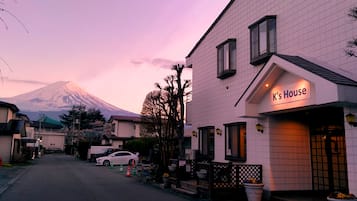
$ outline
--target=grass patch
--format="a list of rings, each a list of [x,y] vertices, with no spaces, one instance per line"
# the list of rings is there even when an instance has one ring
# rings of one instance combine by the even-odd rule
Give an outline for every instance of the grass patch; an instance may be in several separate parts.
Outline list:
[[[13,165],[9,163],[4,163],[3,162],[2,167],[12,167]]]

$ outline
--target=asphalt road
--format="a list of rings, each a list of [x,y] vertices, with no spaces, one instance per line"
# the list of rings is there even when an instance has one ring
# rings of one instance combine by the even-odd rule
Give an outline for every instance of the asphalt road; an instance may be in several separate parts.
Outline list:
[[[112,168],[94,166],[95,164],[84,161],[75,160],[73,156],[58,154],[51,154],[43,157],[34,165],[29,168],[23,176],[19,179],[8,189],[0,196],[0,201],[167,201],[187,201],[188,199],[171,192],[154,187],[151,185],[140,183],[136,177],[126,177],[125,174],[120,174],[119,167]]]

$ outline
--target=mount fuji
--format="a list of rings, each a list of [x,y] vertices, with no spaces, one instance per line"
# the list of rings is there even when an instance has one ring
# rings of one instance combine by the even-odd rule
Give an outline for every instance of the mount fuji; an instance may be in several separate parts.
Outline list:
[[[85,105],[87,109],[92,108],[99,109],[107,120],[111,115],[132,116],[138,116],[140,115],[117,107],[106,102],[95,96],[88,93],[74,83],[69,81],[59,81],[33,91],[12,97],[8,98],[1,98],[1,100],[14,104],[19,108],[21,113],[28,115],[31,120],[36,120],[39,118],[40,114],[44,114],[52,118],[59,119],[59,115],[65,113],[72,109],[73,105]]]

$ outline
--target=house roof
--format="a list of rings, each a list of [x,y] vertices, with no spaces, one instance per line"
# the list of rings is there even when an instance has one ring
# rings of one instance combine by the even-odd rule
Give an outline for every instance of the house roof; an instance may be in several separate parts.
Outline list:
[[[141,122],[141,117],[139,116],[128,116],[116,115],[112,115],[109,120],[109,122],[112,122],[114,120],[122,121],[137,122]]]
[[[37,121],[33,121],[31,124],[31,126],[38,128],[39,128],[40,124],[41,121],[41,128],[55,129],[59,129],[63,128],[63,125],[58,121],[51,118],[47,116],[45,116],[43,117]]]
[[[0,107],[5,107],[9,108],[14,112],[18,112],[19,110],[19,108],[14,104],[2,101],[0,101]]]
[[[203,35],[186,57],[186,58],[190,57],[193,53],[198,47],[201,43],[211,31],[222,17],[231,6],[235,0],[231,0],[224,9],[215,20],[208,29]]]
[[[328,69],[317,64],[311,62],[305,59],[298,56],[294,56],[277,54],[277,56],[286,60],[306,70],[319,76],[336,84],[343,85],[353,86],[357,86],[357,82],[353,80],[335,72]]]
[[[270,59],[253,79],[245,90],[241,95],[237,101],[234,106],[237,107],[237,106],[242,99],[247,95],[248,91],[252,91],[253,85],[258,83],[260,78],[263,71],[266,73],[270,70],[265,68],[269,68],[273,65],[268,65],[270,62],[270,64],[275,63],[276,58],[273,57],[277,57],[285,61],[294,65],[295,67],[300,68],[321,78],[337,85],[339,85],[351,87],[357,87],[357,81],[353,80],[349,78],[320,65],[319,65],[299,56],[286,55],[280,54],[274,54]],[[273,80],[278,78],[273,76]]]

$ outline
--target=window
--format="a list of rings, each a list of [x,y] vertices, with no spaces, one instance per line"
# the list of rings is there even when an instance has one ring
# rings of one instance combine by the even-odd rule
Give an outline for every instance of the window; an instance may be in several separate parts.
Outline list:
[[[115,123],[112,123],[111,126],[111,132],[114,133],[115,133]]]
[[[272,54],[276,53],[276,16],[266,16],[253,24],[249,26],[251,39],[250,38],[251,62],[249,62],[253,65],[257,65],[265,62],[269,59]]]
[[[224,79],[226,78],[234,75],[236,71],[236,39],[228,39],[228,40],[217,46],[217,78]]]
[[[214,127],[205,127],[203,128],[199,128],[199,144],[200,154],[203,159],[209,159],[213,160],[214,158]]]
[[[226,146],[225,159],[227,160],[243,162],[247,161],[246,160],[246,123],[242,122],[239,123],[225,124],[225,148]]]

